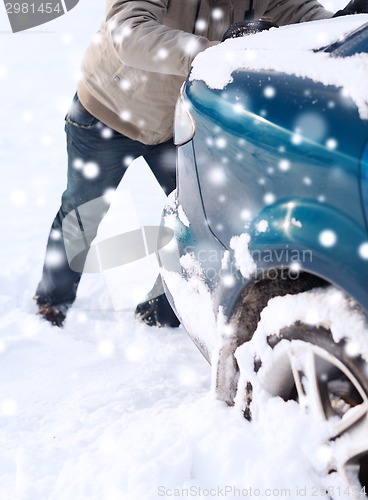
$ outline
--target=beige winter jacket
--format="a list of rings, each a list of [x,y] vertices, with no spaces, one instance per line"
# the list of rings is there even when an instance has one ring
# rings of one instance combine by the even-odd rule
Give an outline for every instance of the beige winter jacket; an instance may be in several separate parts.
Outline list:
[[[180,87],[188,74],[193,59],[199,52],[220,41],[227,28],[235,22],[240,22],[251,7],[250,0],[106,0],[106,18],[95,38],[87,50],[82,65],[82,78],[78,87],[79,98],[86,109],[104,123],[122,134],[146,144],[161,143],[171,138],[173,133],[173,114]],[[254,0],[254,19],[266,18],[280,25],[332,17],[332,13],[327,11],[315,0]]]

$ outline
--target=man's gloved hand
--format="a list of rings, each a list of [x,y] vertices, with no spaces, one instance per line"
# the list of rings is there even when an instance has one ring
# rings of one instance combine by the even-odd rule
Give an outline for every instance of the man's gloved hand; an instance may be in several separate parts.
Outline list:
[[[272,22],[260,19],[258,20],[245,20],[234,24],[230,26],[223,36],[222,42],[227,39],[241,37],[257,33],[265,30],[269,30],[270,28],[274,27],[278,28],[278,26]],[[358,0],[352,0],[355,1],[360,1]]]
[[[351,0],[343,9],[336,12],[332,17],[337,17],[354,14],[363,13],[368,13],[368,0]]]

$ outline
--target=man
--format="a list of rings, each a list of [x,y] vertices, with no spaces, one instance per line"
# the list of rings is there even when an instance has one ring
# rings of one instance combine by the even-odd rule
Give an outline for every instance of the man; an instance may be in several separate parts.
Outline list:
[[[249,20],[265,18],[278,25],[282,25],[332,17],[332,13],[326,10],[315,0],[106,0],[106,18],[94,40],[87,49],[82,66],[82,78],[66,121],[68,160],[68,185],[50,232],[42,279],[35,293],[40,315],[55,325],[62,326],[67,310],[75,299],[82,269],[72,270],[69,266],[65,248],[65,235],[62,231],[62,222],[66,215],[88,202],[102,197],[108,189],[115,189],[126,171],[128,158],[144,157],[165,193],[171,192],[175,187],[175,148],[172,142],[174,109],[180,87],[189,72],[193,59],[198,53],[228,37],[249,33]],[[165,297],[162,295],[138,306],[136,314],[148,324],[178,326],[178,322]],[[68,239],[83,238],[87,250],[108,207],[107,200],[106,205],[95,211],[86,220],[76,217],[75,228],[69,229]],[[353,0],[338,15],[367,11],[366,0]]]

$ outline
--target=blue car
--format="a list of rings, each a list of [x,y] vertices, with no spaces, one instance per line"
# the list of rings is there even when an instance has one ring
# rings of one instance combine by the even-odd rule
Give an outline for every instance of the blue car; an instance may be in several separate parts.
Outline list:
[[[356,499],[368,490],[368,127],[368,16],[361,15],[281,28],[222,43],[197,57],[192,72],[184,86],[177,106],[175,139],[178,147],[177,189],[170,198],[163,217],[163,225],[174,230],[176,247],[169,245],[160,254],[165,291],[174,310],[192,339],[212,366],[214,385],[218,398],[240,407],[249,420],[262,413],[259,395],[296,402],[315,421],[331,422],[331,432],[326,445],[332,450],[325,469],[326,475],[336,473]],[[341,442],[345,453],[335,451]]]

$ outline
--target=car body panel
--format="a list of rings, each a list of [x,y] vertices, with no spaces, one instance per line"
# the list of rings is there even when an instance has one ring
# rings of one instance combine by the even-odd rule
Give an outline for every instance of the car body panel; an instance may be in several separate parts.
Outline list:
[[[185,84],[182,95],[195,124],[195,134],[191,140],[178,148],[178,186],[175,206],[170,213],[174,223],[178,254],[176,271],[185,283],[193,279],[182,266],[182,256],[191,255],[202,269],[204,282],[210,294],[214,315],[224,323],[232,318],[240,297],[258,279],[272,280],[273,270],[295,273],[304,272],[319,277],[344,291],[368,312],[368,232],[367,227],[368,205],[368,121],[363,118],[355,100],[339,87],[284,72],[237,68],[231,75],[231,81],[222,89],[211,89],[204,81],[192,79]],[[348,56],[367,50],[368,26],[345,40]],[[343,40],[323,48],[332,57],[345,57]],[[172,304],[186,328],[185,316],[192,312],[177,309],[175,302],[175,290],[167,288]],[[197,330],[194,335],[197,345],[205,345],[206,341]],[[244,270],[238,256],[242,252],[250,267]],[[189,223],[184,224],[179,211],[185,212]],[[247,235],[240,241],[239,235]]]

